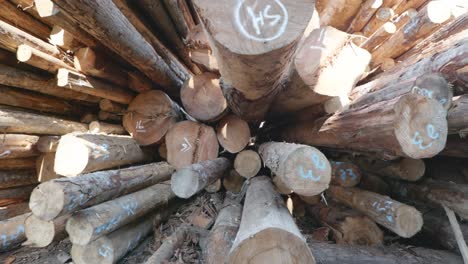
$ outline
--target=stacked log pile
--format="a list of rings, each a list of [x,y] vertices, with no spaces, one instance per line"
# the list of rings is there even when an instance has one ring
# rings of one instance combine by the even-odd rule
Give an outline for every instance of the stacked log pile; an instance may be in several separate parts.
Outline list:
[[[440,263],[449,259],[451,263],[468,263],[468,228],[464,222],[468,217],[468,142],[465,137],[468,132],[468,3],[456,0],[312,0],[290,1],[126,0],[10,0],[0,3],[0,252],[9,252],[20,247],[43,248],[65,239],[72,244],[70,255],[74,263],[116,263],[135,248],[184,203],[205,192],[225,194],[224,203],[213,222],[202,227],[182,226],[165,241],[145,263],[166,263],[176,257],[175,251],[194,236],[202,237],[203,263],[332,263],[339,260],[345,263]],[[450,170],[437,169],[442,159],[450,161]],[[409,246],[421,247],[403,254],[396,253]],[[314,229],[303,227],[303,217]]]

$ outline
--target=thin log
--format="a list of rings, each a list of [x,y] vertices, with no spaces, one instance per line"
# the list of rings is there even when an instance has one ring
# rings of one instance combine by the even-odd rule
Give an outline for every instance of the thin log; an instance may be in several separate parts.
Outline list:
[[[360,6],[359,10],[354,17],[354,18],[349,25],[346,31],[349,33],[361,32],[364,27],[374,15],[377,10],[382,6],[383,2],[382,0],[367,0]]]
[[[390,22],[386,22],[379,28],[364,42],[362,44],[360,47],[370,51],[374,50],[374,49],[386,40],[393,34],[395,33],[397,28],[396,28],[395,24]]]
[[[251,135],[249,126],[247,122],[238,117],[234,115],[228,115],[220,120],[216,128],[217,136],[219,142],[222,147],[227,151],[231,153],[237,153],[243,150],[247,146],[250,141]]]
[[[386,7],[382,7],[377,10],[377,11],[374,16],[367,24],[362,30],[363,35],[367,37],[369,37],[387,22],[391,21],[391,20],[395,15],[394,10],[390,8]]]
[[[193,117],[198,120],[208,122],[215,121],[221,118],[228,109],[227,103],[220,88],[218,76],[212,73],[206,73],[194,76],[186,81],[181,89],[180,97],[185,110]]]
[[[468,95],[463,95],[454,98],[451,106],[448,112],[447,118],[448,124],[449,134],[453,134],[460,133],[460,131],[468,131],[468,115],[465,113],[468,113]]]
[[[4,159],[25,158],[38,156],[36,145],[39,138],[38,136],[27,135],[17,134],[4,134],[0,136],[0,159]]]
[[[403,156],[417,159],[431,157],[442,151],[446,143],[447,131],[446,112],[439,102],[416,94],[408,94],[388,101],[384,101],[354,109],[339,112],[329,117],[325,117],[313,122],[303,122],[285,128],[282,132],[282,138],[290,142],[298,142],[307,144],[359,151],[373,152],[395,156]],[[415,113],[424,113],[424,115],[419,115]],[[358,120],[366,120],[362,122]]]
[[[67,63],[62,60],[36,49],[33,48],[27,45],[23,45],[18,46],[16,53],[18,61],[23,62],[35,67],[55,74],[61,68],[65,68],[69,70],[74,70],[73,66]]]
[[[171,179],[171,189],[178,197],[188,199],[203,189],[210,184],[221,178],[228,173],[233,164],[227,158],[218,158],[216,159],[203,161],[177,170],[173,175]]]
[[[322,26],[329,25],[336,28],[340,30],[346,30],[354,18],[358,13],[362,3],[363,3],[363,0],[354,0],[350,1],[340,0],[317,0],[316,6],[319,13],[320,23]]]
[[[375,193],[354,188],[345,188],[331,185],[327,192],[332,198],[366,215],[376,222],[402,237],[408,238],[411,237],[421,230],[423,223],[423,219],[421,213],[413,207],[394,200],[387,196],[385,196]]]
[[[26,240],[25,233],[24,224],[25,220],[31,213],[26,213],[21,215],[20,215],[0,222],[0,236],[1,240],[0,243],[1,247],[0,248],[0,252],[8,251],[20,246],[22,242]]]
[[[78,177],[56,179],[39,185],[33,192],[30,199],[30,208],[34,214],[43,220],[50,221],[57,217],[110,200],[123,195],[169,179],[174,171],[173,167],[164,162],[141,165],[122,169],[97,172],[82,175]]]
[[[350,162],[344,162],[330,161],[331,169],[331,184],[340,186],[345,187],[353,187],[360,183],[361,177],[361,172],[359,167]]]
[[[315,259],[306,244],[305,240],[296,225],[279,194],[274,191],[273,185],[268,177],[264,176],[252,178],[248,188],[240,225],[236,238],[230,251],[227,263],[245,263],[246,260],[255,263],[262,263],[270,261],[273,259],[280,259],[286,263],[315,263]]]
[[[34,19],[33,17],[19,9],[15,7],[13,3],[7,2],[5,1],[2,5],[0,12],[0,18],[5,21],[14,26],[32,34],[39,38],[43,39],[47,39],[47,37],[50,31],[50,28],[39,20]]]
[[[237,154],[235,159],[234,162],[234,167],[237,173],[247,179],[251,178],[257,175],[257,174],[260,170],[262,166],[262,162],[260,157],[258,153],[252,150],[243,150]]]
[[[28,200],[33,189],[35,188],[36,184],[32,184],[34,185],[23,186],[4,189],[0,190],[0,206],[6,206],[10,204],[19,203],[23,202],[28,201]]]
[[[398,16],[393,18],[392,21],[395,25],[397,30],[398,29],[402,27],[408,23],[412,19],[416,17],[418,13],[416,9],[411,8],[402,13]]]
[[[120,114],[124,113],[126,111],[126,107],[125,106],[114,102],[108,99],[102,99],[99,103],[99,105],[100,109],[104,111],[113,113]]]
[[[34,157],[29,157],[27,158],[18,158],[0,159],[0,168],[3,170],[15,170],[30,169],[34,169],[36,165],[36,158]]]
[[[27,202],[24,202],[20,203],[15,203],[0,207],[0,221],[7,220],[7,219],[15,217],[30,212],[30,210]]]
[[[398,14],[400,14],[412,8],[414,9],[418,9],[424,4],[428,1],[426,0],[406,0],[402,1],[396,6],[395,11]]]
[[[127,136],[123,136],[96,134],[69,134],[61,137],[59,142],[55,156],[55,164],[54,169],[57,174],[69,177],[73,177],[80,174],[92,172],[145,161],[150,160],[149,154],[144,152],[133,138]]]
[[[207,160],[217,159],[219,147],[217,138],[213,128],[193,121],[182,121],[173,126],[166,135],[165,140],[167,151],[167,161],[177,169],[196,163]]]
[[[10,188],[14,187],[23,186],[34,184],[38,182],[37,177],[35,173],[35,170],[23,170],[11,171],[5,170],[7,171],[0,171],[0,189]]]
[[[74,52],[83,47],[85,45],[80,42],[70,33],[64,29],[59,26],[55,25],[50,33],[49,39],[49,43],[56,45],[63,48],[64,49],[71,52]]]
[[[65,225],[70,216],[68,215],[62,216],[50,221],[45,221],[32,214],[26,218],[25,223],[25,233],[27,240],[24,244],[29,246],[42,248],[47,246],[56,241],[60,241],[68,236],[65,231]]]
[[[114,124],[110,124],[102,122],[96,121],[92,121],[89,125],[89,131],[93,133],[101,133],[110,134],[127,135],[127,133],[125,129],[120,125]]]
[[[44,182],[57,178],[62,177],[54,171],[55,159],[55,153],[53,152],[49,152],[51,153],[47,153],[43,154],[37,158],[36,164],[36,168],[37,178],[39,182]]]
[[[165,6],[174,24],[179,35],[182,40],[185,40],[190,31],[195,27],[195,23],[190,12],[187,2],[182,0],[163,0]]]
[[[167,182],[162,184],[157,184],[139,191],[94,206],[80,211],[74,214],[69,219],[66,224],[66,230],[70,237],[70,241],[74,244],[83,246],[97,239],[118,229],[118,228],[131,222],[158,208],[164,210],[164,206],[176,196],[171,191],[170,185]],[[101,217],[96,217],[97,213]]]
[[[275,142],[267,142],[259,146],[259,153],[265,166],[269,168],[275,176],[274,181],[276,186],[283,192],[289,193],[294,192],[300,195],[309,196],[313,196],[321,193],[328,188],[331,178],[331,166],[326,157],[317,149],[313,147],[305,145],[285,143]]]
[[[57,147],[60,139],[60,136],[41,136],[38,140],[36,144],[38,151],[43,153],[56,152]]]
[[[130,104],[126,113],[123,118],[123,124],[125,128],[140,145],[148,145],[160,142],[168,131],[175,123],[181,119],[180,107],[176,103],[172,101],[168,95],[161,91],[157,90],[152,90],[138,95]]]

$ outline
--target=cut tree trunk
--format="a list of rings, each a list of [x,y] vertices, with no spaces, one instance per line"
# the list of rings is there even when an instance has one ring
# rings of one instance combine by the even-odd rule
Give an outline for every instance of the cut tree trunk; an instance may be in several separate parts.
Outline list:
[[[449,134],[454,134],[468,132],[468,95],[463,95],[454,98],[450,109],[449,109],[447,118],[448,124]]]
[[[56,179],[39,185],[33,192],[30,199],[30,208],[34,214],[43,220],[49,221],[59,216],[64,215],[97,204],[110,200],[125,194],[133,192],[146,187],[169,179],[174,171],[173,167],[164,162],[141,165],[122,169],[97,172],[82,175],[78,177]]]
[[[439,153],[445,146],[447,135],[447,129],[446,112],[439,102],[416,94],[408,94],[394,99],[339,112],[329,117],[325,117],[313,122],[302,122],[282,129],[282,139],[291,142],[298,142],[312,145],[360,151],[380,153],[380,155],[403,156],[416,159],[432,157]]]
[[[216,159],[203,161],[177,170],[173,175],[171,179],[171,186],[172,190],[178,197],[188,199],[209,185],[226,175],[232,167],[232,162],[225,158],[218,158]]]
[[[396,32],[396,28],[395,24],[390,22],[386,22],[371,35],[369,37],[366,41],[362,43],[360,47],[365,49],[369,51],[372,51],[378,46],[386,40],[393,34]]]
[[[361,31],[368,22],[374,15],[377,10],[382,6],[383,1],[381,0],[365,0],[360,7],[358,12],[354,17],[354,18],[349,25],[346,32],[350,33],[361,32]]]
[[[213,128],[193,121],[182,121],[173,126],[167,133],[165,140],[167,151],[167,161],[177,169],[207,160],[217,159],[219,147],[216,135]]]
[[[218,63],[220,72],[227,87],[232,87],[240,92],[237,96],[239,102],[235,103],[241,111],[232,110],[237,114],[241,113],[250,114],[244,109],[249,109],[251,104],[258,105],[258,100],[268,95],[272,96],[263,109],[255,109],[257,113],[254,119],[261,119],[268,109],[268,104],[272,100],[276,90],[278,90],[283,75],[287,72],[289,65],[288,61],[292,59],[298,44],[312,16],[314,7],[314,1],[310,0],[282,3],[278,1],[273,4],[255,5],[249,2],[229,3],[222,1],[197,0],[194,3],[205,29],[209,41]],[[230,19],[231,23],[226,23],[226,19]],[[267,23],[263,23],[263,15]],[[241,103],[239,98],[244,98]]]
[[[362,3],[363,3],[363,0],[354,0],[350,1],[342,0],[317,0],[316,6],[319,13],[320,21],[321,25],[329,25],[336,28],[340,30],[346,30],[354,18],[358,13]]]
[[[89,131],[92,133],[102,133],[109,134],[126,135],[128,134],[126,130],[120,125],[114,124],[110,124],[102,122],[96,121],[92,121],[89,125]]]
[[[36,164],[36,168],[37,180],[40,182],[44,182],[57,178],[62,177],[54,171],[55,157],[55,153],[51,152],[50,153],[46,153],[41,155],[37,158]]]
[[[327,206],[321,203],[313,207],[309,207],[309,211],[321,222],[323,226],[329,227],[337,244],[357,245],[368,246],[374,246],[383,244],[383,233],[374,221],[373,221],[368,217],[354,210],[338,204],[329,202]]]
[[[36,170],[19,170],[15,171],[0,171],[0,189],[29,185],[37,183],[37,177],[35,171]]]
[[[222,181],[223,186],[226,190],[227,191],[234,193],[240,193],[242,189],[244,183],[246,179],[242,176],[238,174],[235,170],[230,170],[230,172],[225,175]]]
[[[0,222],[0,236],[1,240],[0,243],[1,247],[0,248],[0,252],[5,252],[20,246],[22,242],[26,240],[25,233],[24,224],[26,219],[31,213],[26,213],[21,215],[20,215]]]
[[[220,144],[225,150],[231,153],[237,153],[243,150],[247,146],[250,141],[251,135],[250,129],[248,123],[238,117],[234,115],[228,115],[220,120],[216,128],[217,133],[217,137]]]
[[[16,158],[0,159],[0,168],[3,170],[17,170],[30,169],[34,169],[36,166],[36,157],[29,157],[25,158]]]
[[[227,263],[264,263],[276,260],[286,263],[315,263],[315,259],[306,244],[305,240],[299,230],[279,194],[275,192],[270,179],[265,176],[260,176],[252,179],[246,195],[239,231],[230,251]]]
[[[423,219],[421,213],[415,208],[391,199],[390,197],[367,191],[365,191],[355,188],[345,188],[331,185],[327,192],[332,198],[366,215],[376,222],[402,237],[406,238],[411,237],[421,230],[423,223]]]
[[[70,216],[68,215],[62,216],[50,221],[45,221],[32,214],[26,218],[25,223],[25,233],[27,240],[24,244],[29,246],[36,247],[45,247],[49,245],[55,241],[60,241],[66,237],[67,235],[65,231],[65,225]]]
[[[97,239],[118,229],[122,226],[130,223],[138,219],[148,213],[156,210],[156,208],[163,210],[165,205],[176,196],[172,192],[169,184],[166,182],[161,184],[157,184],[139,191],[94,206],[80,211],[74,214],[66,223],[66,230],[70,237],[70,241],[74,244],[83,246]]]
[[[138,95],[130,104],[126,113],[123,118],[123,124],[125,128],[140,145],[148,145],[158,143],[161,141],[167,132],[175,123],[181,119],[180,107],[176,103],[172,101],[168,95],[161,91],[157,90],[152,90]]]
[[[150,155],[142,150],[134,139],[127,136],[123,136],[96,134],[69,134],[61,137],[59,142],[55,156],[55,164],[54,169],[57,174],[69,177],[73,177],[85,173],[107,169],[130,164],[142,162],[150,160]]]
[[[25,158],[38,156],[39,154],[37,150],[36,145],[39,139],[39,136],[16,134],[4,134],[0,136],[0,159],[8,159]]]
[[[56,5],[50,0],[35,0],[30,2],[34,2],[34,6],[36,9],[38,14],[42,17],[46,17],[53,16],[60,12],[60,10],[57,5]]]
[[[420,159],[403,158],[397,161],[393,161],[387,166],[379,170],[371,171],[382,176],[389,177],[397,179],[402,179],[408,181],[418,181],[425,173],[425,165],[424,161]]]
[[[22,214],[29,213],[30,211],[27,201],[22,203],[15,203],[0,207],[0,221],[7,220],[7,219],[15,217]]]
[[[269,168],[275,176],[273,181],[281,192],[289,193],[294,192],[300,195],[307,196],[313,196],[321,193],[328,188],[331,178],[331,167],[327,158],[317,149],[313,147],[305,145],[285,143],[275,142],[268,142],[259,146],[259,153],[265,166]]]
[[[43,70],[54,74],[57,73],[60,68],[64,68],[70,70],[74,70],[73,66],[67,63],[62,60],[41,51],[33,48],[27,45],[22,44],[18,46],[16,54],[18,61],[23,62],[30,65]]]
[[[23,186],[5,189],[0,190],[0,206],[6,206],[10,204],[19,203],[23,202],[28,201],[29,198],[32,191],[36,186],[36,184],[32,184],[34,185]]]
[[[50,33],[49,39],[49,43],[56,45],[68,51],[73,52],[74,52],[83,47],[84,45],[79,41],[70,33],[61,27],[56,25],[55,24]]]
[[[248,179],[253,177],[257,175],[261,168],[262,164],[261,158],[260,157],[258,153],[252,150],[245,150],[238,153],[234,161],[234,167],[237,173],[243,177]]]
[[[78,2],[71,0],[59,0],[54,2],[62,9],[72,17],[81,27],[98,40],[138,69],[156,83],[167,89],[171,88],[176,90],[182,85],[182,81],[168,66],[153,48],[122,13],[116,5],[110,0],[100,1],[98,2],[89,0]]]
[[[359,184],[361,177],[361,171],[359,167],[350,162],[344,162],[330,161],[331,169],[331,184],[340,186],[345,187],[353,187]]]
[[[362,30],[363,35],[367,37],[369,37],[387,22],[391,21],[395,14],[392,8],[386,7],[382,7],[377,10],[377,11],[374,16]]]
[[[227,103],[220,88],[218,76],[212,73],[206,73],[199,75],[195,75],[185,82],[180,93],[181,100],[186,111],[194,118],[203,122],[208,122],[215,121],[221,118],[228,109]]]

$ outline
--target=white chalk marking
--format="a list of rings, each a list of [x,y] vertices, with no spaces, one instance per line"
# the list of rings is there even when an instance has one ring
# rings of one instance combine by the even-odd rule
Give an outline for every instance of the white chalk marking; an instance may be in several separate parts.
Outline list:
[[[184,137],[184,139],[185,143],[182,143],[182,148],[179,150],[182,152],[186,152],[192,148],[192,146],[189,141],[188,141],[186,137]]]

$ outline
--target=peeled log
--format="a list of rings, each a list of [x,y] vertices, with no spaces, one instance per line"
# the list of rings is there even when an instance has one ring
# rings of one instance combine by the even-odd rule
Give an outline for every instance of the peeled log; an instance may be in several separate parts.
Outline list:
[[[25,158],[38,156],[39,154],[36,147],[39,138],[38,136],[17,134],[4,134],[0,136],[0,159],[4,159]]]
[[[461,131],[468,131],[468,95],[463,95],[454,98],[451,106],[448,112],[447,118],[448,124],[449,134],[454,134],[461,133]]]
[[[390,22],[386,22],[371,35],[370,35],[368,39],[359,46],[369,51],[373,50],[387,39],[393,34],[396,32],[396,25]]]
[[[64,68],[70,70],[74,70],[73,66],[64,62],[63,60],[50,55],[39,50],[33,48],[27,45],[21,44],[17,49],[16,54],[18,61],[23,62],[35,67],[54,74],[57,73],[60,68]]]
[[[392,9],[388,7],[383,7],[378,9],[374,16],[362,30],[363,35],[367,37],[369,37],[387,22],[389,22],[395,14],[393,10],[394,9]]]
[[[52,44],[59,46],[68,51],[73,52],[77,51],[79,49],[85,45],[75,38],[72,34],[61,27],[57,25],[54,25],[51,32],[50,31],[49,39],[50,37],[49,42]]]
[[[166,182],[161,184],[157,184],[139,191],[94,206],[80,211],[74,214],[66,223],[66,230],[70,237],[70,241],[74,244],[83,246],[99,238],[116,230],[120,227],[138,219],[148,213],[157,209],[163,207],[176,196],[172,192],[169,184]]]
[[[227,110],[227,103],[220,88],[218,76],[212,73],[205,73],[191,77],[188,81],[186,81],[181,89],[180,97],[186,111],[193,117],[198,120],[208,122],[218,120]]]
[[[77,177],[56,179],[39,185],[33,192],[30,199],[30,207],[33,213],[43,220],[49,221],[59,216],[64,215],[97,204],[110,200],[125,194],[133,192],[146,187],[169,179],[174,171],[173,167],[164,162],[141,165],[118,170],[110,170],[84,174]]]
[[[320,151],[313,147],[305,145],[285,143],[275,142],[268,142],[259,146],[259,153],[265,166],[269,168],[275,176],[274,182],[280,191],[288,193],[294,192],[300,195],[307,196],[313,196],[321,193],[328,188],[331,178],[331,166],[327,159]]]
[[[179,197],[187,199],[191,197],[210,184],[221,178],[228,173],[233,164],[227,158],[218,158],[216,159],[203,161],[177,170],[173,175],[171,179],[171,187],[173,192]]]
[[[345,188],[331,185],[327,192],[331,197],[339,202],[359,211],[374,220],[374,221],[390,230],[402,237],[407,238],[411,237],[421,230],[423,223],[423,221],[421,213],[413,207],[391,199],[390,197],[367,191],[365,191],[355,188]]]
[[[218,63],[220,72],[226,85],[239,91],[238,97],[243,97],[243,105],[237,103],[240,109],[236,114],[240,112],[249,113],[242,109],[249,108],[250,104],[258,105],[256,101],[275,92],[279,87],[279,82],[286,71],[290,60],[294,54],[297,46],[312,16],[314,7],[314,1],[306,0],[281,3],[280,0],[270,4],[265,3],[257,4],[253,1],[246,1],[235,4],[230,2],[222,1],[197,0],[194,3]],[[268,103],[264,110],[257,109],[258,113],[254,119],[261,119],[268,109]],[[256,13],[265,14],[265,24],[259,23]],[[233,23],[225,23],[227,18]]]
[[[65,222],[69,219],[69,215],[62,216],[50,221],[45,221],[32,214],[26,218],[25,223],[25,233],[27,240],[26,244],[33,247],[45,247],[49,245],[54,241],[59,241],[65,238],[67,235],[65,232]]]
[[[198,163],[202,161],[216,159],[218,155],[219,146],[215,132],[213,128],[197,122],[189,121],[182,121],[173,126],[168,132],[165,138],[165,140],[167,151],[167,161],[177,169],[185,167],[195,163]]]
[[[178,121],[181,119],[180,107],[176,103],[172,101],[168,95],[161,91],[157,90],[152,90],[139,95],[131,102],[123,119],[123,124],[125,128],[140,145],[148,145],[160,142],[169,129]]]
[[[348,162],[344,162],[330,161],[331,169],[332,170],[331,177],[331,184],[340,186],[345,187],[353,187],[360,183],[361,177],[361,172],[358,166],[357,166],[352,163]]]
[[[251,178],[257,175],[257,174],[260,170],[262,166],[262,162],[260,157],[258,153],[252,150],[245,150],[238,153],[234,161],[234,167],[237,173],[245,178]]]
[[[149,155],[142,150],[134,139],[127,136],[123,136],[96,134],[70,134],[61,137],[57,149],[55,156],[55,164],[54,169],[57,174],[69,177],[73,177],[80,174],[141,162],[146,161],[150,159]]]
[[[327,206],[321,203],[313,207],[309,207],[309,211],[320,221],[321,221],[323,226],[331,227],[334,239],[337,244],[357,245],[368,246],[374,246],[383,244],[383,231],[369,218],[356,211],[335,203],[331,203],[329,202]]]
[[[0,222],[0,239],[1,237],[0,246],[0,252],[4,252],[15,248],[20,246],[21,243],[26,240],[25,233],[24,224],[26,219],[31,213],[26,213]]]
[[[246,195],[240,226],[236,238],[230,251],[227,263],[265,263],[274,261],[280,263],[315,263],[315,259],[306,244],[305,240],[293,220],[280,195],[274,191],[273,185],[267,176],[260,176],[252,179]]]
[[[220,144],[225,150],[231,153],[237,153],[243,150],[247,146],[250,141],[251,134],[250,129],[248,123],[243,120],[235,115],[228,115],[220,120],[218,124],[216,129],[217,133],[217,137]]]
[[[359,108],[346,110],[327,117],[322,118],[314,122],[303,122],[284,128],[282,132],[282,139],[291,142],[298,142],[312,145],[379,153],[394,156],[403,156],[416,159],[432,157],[439,153],[445,146],[447,135],[447,129],[446,112],[439,102],[416,94],[408,94],[401,97],[364,106]]]

